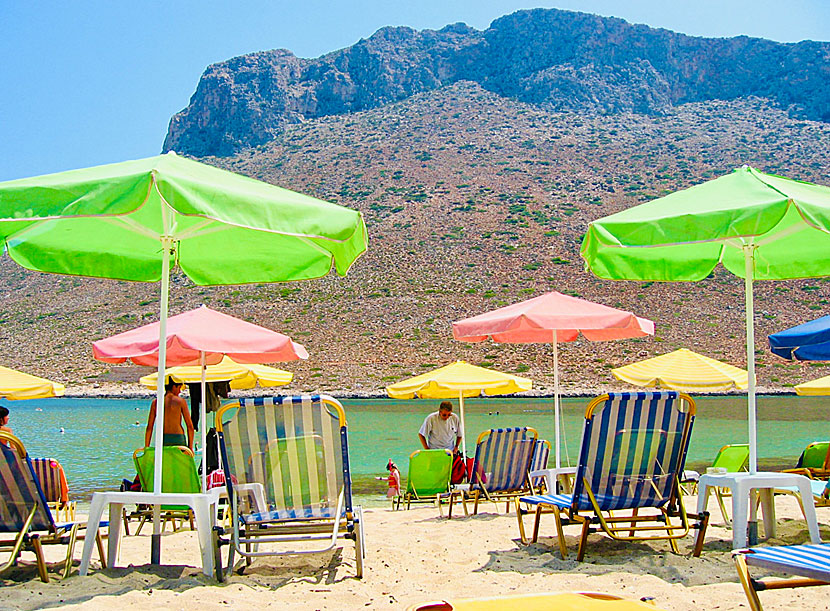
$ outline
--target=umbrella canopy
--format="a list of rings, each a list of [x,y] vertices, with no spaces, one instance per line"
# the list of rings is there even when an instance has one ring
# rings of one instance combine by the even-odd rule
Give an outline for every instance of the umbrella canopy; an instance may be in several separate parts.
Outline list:
[[[11,400],[18,400],[44,398],[62,396],[65,391],[64,385],[42,378],[0,366],[0,398]]]
[[[581,254],[592,271],[600,278],[657,281],[695,281],[705,279],[719,263],[734,274],[745,279],[750,459],[749,467],[753,474],[757,469],[753,306],[752,279],[785,279],[830,275],[830,188],[767,174],[745,166],[730,174],[591,222],[581,247]]]
[[[361,213],[167,153],[160,156],[0,183],[0,236],[12,260],[29,269],[46,272],[150,282],[161,280],[158,367],[179,364],[166,361],[166,334],[170,264],[177,265],[195,284],[210,285],[299,280],[324,276],[333,268],[342,276],[367,246],[365,225]],[[160,375],[157,393],[155,493],[161,492],[163,379]]]
[[[199,362],[199,379],[202,383],[202,400],[200,404],[200,422],[206,422],[205,389],[208,363],[219,364],[226,355],[245,362],[264,362],[287,361],[307,358],[308,354],[305,348],[285,335],[202,306],[196,309],[168,318],[166,328],[166,340],[162,345],[166,347],[167,364],[191,365]],[[160,365],[159,323],[153,323],[95,342],[92,347],[95,358],[109,363],[122,363],[128,360],[140,365]],[[205,461],[206,427],[201,426],[202,458]],[[203,467],[202,476],[204,490],[207,472]],[[156,388],[162,386],[156,372]]]
[[[686,349],[680,349],[675,351],[618,368],[612,369],[612,373],[617,379],[637,386],[666,388],[686,392],[713,392],[724,391],[735,388],[746,390],[748,383],[746,371]]]
[[[238,390],[255,388],[257,384],[263,387],[275,387],[289,384],[293,378],[293,373],[264,365],[250,364],[239,364],[226,355],[219,364],[207,366],[205,370],[205,382],[229,381],[231,389]],[[195,383],[201,381],[203,370],[201,366],[181,366],[169,368],[165,371],[165,376],[182,383]],[[150,388],[156,388],[159,373],[155,372],[140,378],[140,384]]]
[[[238,363],[263,363],[288,361],[308,358],[308,353],[303,346],[292,341],[288,336],[217,311],[203,306],[167,319],[166,338],[166,365],[199,365],[202,353],[209,365],[218,364],[226,354]],[[96,359],[111,363],[122,363],[129,359],[135,364],[155,366],[159,363],[159,323],[155,322],[93,343],[93,354]]]
[[[459,398],[459,407],[462,430],[462,451],[466,456],[466,436],[464,432],[464,398],[477,396],[484,394],[489,396],[509,394],[531,390],[533,382],[526,378],[472,365],[463,361],[459,361],[386,387],[387,395],[396,399],[429,398],[437,399],[452,398]]]
[[[554,350],[554,368],[555,454],[556,469],[560,467],[560,395],[558,365],[558,343],[575,341],[580,334],[592,341],[599,341],[638,337],[654,334],[654,323],[631,313],[556,292],[552,292],[470,318],[453,323],[453,336],[458,341],[479,342],[490,338],[497,343],[552,343]]]
[[[818,379],[800,384],[794,387],[797,395],[804,396],[821,396],[830,395],[830,375]]]
[[[814,320],[768,336],[770,350],[775,354],[783,358],[790,360],[821,361],[830,360],[830,316],[825,316]]]

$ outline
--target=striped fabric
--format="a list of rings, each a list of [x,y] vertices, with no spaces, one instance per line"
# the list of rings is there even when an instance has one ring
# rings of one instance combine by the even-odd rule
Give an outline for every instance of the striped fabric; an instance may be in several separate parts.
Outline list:
[[[50,503],[60,503],[64,504],[68,502],[68,486],[64,471],[59,462],[50,458],[36,458],[31,460],[33,468],[38,479],[46,499]]]
[[[830,581],[830,544],[810,544],[806,545],[777,546],[753,548],[737,552],[744,555],[748,565],[753,565],[773,571],[807,577],[823,581]]]
[[[289,519],[293,517],[331,517],[337,506],[341,494],[346,492],[346,509],[351,512],[351,503],[349,483],[345,426],[341,431],[338,415],[331,412],[318,396],[239,399],[240,406],[227,423],[223,423],[223,432],[220,442],[227,464],[226,472],[239,484],[259,484],[263,486],[269,513],[277,519]],[[257,519],[249,516],[245,521]]]
[[[550,454],[551,446],[550,442],[540,438],[536,443],[529,470],[531,472],[547,469],[548,458]],[[533,479],[532,483],[534,490],[539,490],[545,483],[544,477],[540,476]]]
[[[600,508],[605,511],[638,507],[662,507],[668,502],[676,475],[682,470],[685,457],[685,441],[690,431],[691,421],[687,431],[686,402],[678,400],[677,391],[662,392],[612,393],[603,406],[598,406],[584,424],[582,444],[574,491],[575,506],[579,509],[592,508],[587,492],[584,488],[584,479],[588,480]]]
[[[543,495],[534,495],[522,496],[520,500],[528,504],[533,505],[545,504],[552,505],[567,509],[571,506],[573,498],[570,494],[547,494]]]
[[[33,531],[55,530],[55,525],[50,511],[28,456],[22,458],[13,448],[0,444],[0,504],[0,532],[20,532],[27,517],[37,502],[37,509],[31,527]]]
[[[259,512],[248,514],[241,516],[242,521],[248,524],[260,522],[267,522],[277,520],[290,520],[322,518],[335,518],[336,509],[315,512],[310,507],[303,507],[298,509],[280,509],[264,512]],[[341,511],[341,517],[345,516],[345,511]]]
[[[526,486],[527,475],[535,447],[538,434],[534,429],[527,427],[518,428],[491,429],[485,433],[477,445],[473,471],[472,489],[485,488],[489,492],[508,492],[520,490]]]

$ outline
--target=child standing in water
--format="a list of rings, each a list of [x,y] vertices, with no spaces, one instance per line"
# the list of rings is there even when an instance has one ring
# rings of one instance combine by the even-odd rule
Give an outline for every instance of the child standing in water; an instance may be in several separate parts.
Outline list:
[[[387,497],[392,500],[393,508],[396,500],[401,495],[400,486],[401,482],[399,470],[393,461],[390,458],[386,466],[389,473],[387,480],[388,484]]]

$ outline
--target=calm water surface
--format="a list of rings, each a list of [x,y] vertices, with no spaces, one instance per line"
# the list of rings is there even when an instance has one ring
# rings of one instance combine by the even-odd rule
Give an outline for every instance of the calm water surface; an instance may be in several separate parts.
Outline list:
[[[133,478],[132,451],[142,445],[150,399],[79,399],[72,398],[3,402],[11,411],[10,427],[23,441],[32,457],[56,457],[66,469],[72,497],[87,503],[94,490],[117,489],[122,477]],[[385,475],[386,460],[392,458],[406,476],[409,454],[420,447],[416,434],[425,416],[437,408],[438,401],[343,400],[348,419],[351,464],[356,493],[364,504],[381,502],[386,484],[373,478]],[[760,396],[758,402],[759,466],[772,469],[793,465],[807,443],[830,438],[830,397]],[[746,443],[746,396],[696,398],[698,409],[689,453],[688,467],[701,469],[709,465],[720,447],[729,443]],[[552,399],[481,399],[465,401],[468,455],[474,453],[475,440],[479,433],[490,428],[527,425],[537,429],[541,437],[553,440]],[[588,399],[564,399],[563,404],[564,428],[563,444],[573,465],[577,456],[583,415]]]

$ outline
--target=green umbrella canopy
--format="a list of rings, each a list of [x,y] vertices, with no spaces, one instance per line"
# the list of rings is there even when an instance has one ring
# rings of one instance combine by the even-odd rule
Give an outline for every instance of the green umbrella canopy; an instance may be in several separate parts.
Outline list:
[[[730,174],[591,222],[582,244],[581,254],[589,268],[599,277],[611,279],[665,281],[694,281],[706,278],[720,262],[733,274],[745,279],[748,387],[749,470],[755,474],[757,467],[753,302],[752,285],[754,279],[772,280],[822,276],[830,274],[830,188],[767,174],[745,166]]]
[[[299,280],[324,276],[334,267],[341,276],[367,247],[366,231],[361,213],[172,154],[0,183],[0,233],[11,258],[24,267],[45,272],[150,282],[162,278],[161,236],[170,235],[175,250],[174,261],[196,284],[209,285]]]
[[[830,271],[830,188],[762,173],[752,168],[743,167],[730,174],[628,209],[592,222],[582,244],[581,253],[591,270],[599,277],[613,279],[668,281],[696,281],[707,277],[720,262],[736,276],[745,277],[744,245],[754,244],[754,279],[768,280],[824,276]]]

